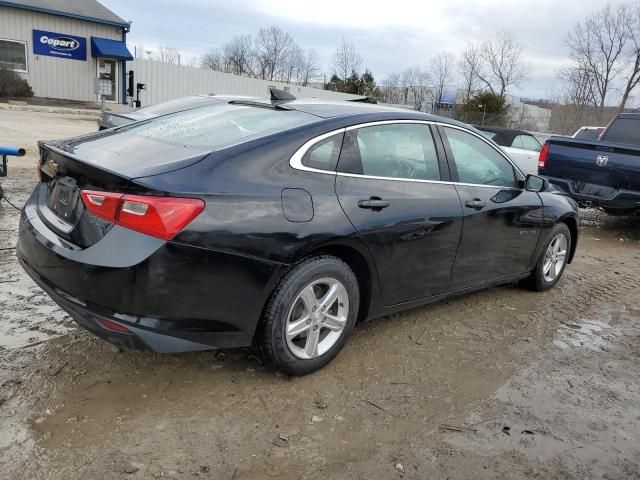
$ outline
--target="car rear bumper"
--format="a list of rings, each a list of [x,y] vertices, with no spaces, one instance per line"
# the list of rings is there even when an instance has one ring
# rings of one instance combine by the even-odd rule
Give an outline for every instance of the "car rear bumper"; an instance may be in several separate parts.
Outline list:
[[[640,209],[640,192],[629,190],[617,189],[600,185],[591,184],[553,177],[545,177],[553,184],[568,194],[582,206],[599,206],[622,209]]]
[[[112,228],[100,241],[88,248],[80,249],[59,238],[44,222],[30,199],[21,218],[16,253],[25,270],[43,290],[79,324],[100,337],[126,348],[147,348],[159,352],[177,352],[246,346],[250,345],[265,302],[284,266],[269,261],[170,242],[164,242],[142,234],[117,227]],[[127,328],[130,333],[117,333],[103,326],[104,319]]]
[[[56,288],[47,282],[23,261],[20,261],[24,269],[35,282],[65,311],[82,327],[99,337],[123,348],[130,349],[147,349],[160,353],[172,353],[244,346],[251,344],[251,338],[239,331],[213,331],[201,328],[196,332],[191,324],[191,328],[183,321],[161,320],[120,314],[105,308],[88,304]],[[104,321],[108,321],[126,329],[129,333],[118,332],[106,326]],[[202,339],[204,343],[195,339]]]

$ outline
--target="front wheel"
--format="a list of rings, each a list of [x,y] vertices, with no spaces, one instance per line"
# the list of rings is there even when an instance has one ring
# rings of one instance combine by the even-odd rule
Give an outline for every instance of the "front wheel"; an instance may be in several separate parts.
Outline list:
[[[286,275],[272,295],[256,334],[255,345],[263,359],[285,373],[292,375],[305,375],[321,368],[331,361],[340,351],[351,333],[357,319],[359,304],[359,291],[357,279],[347,264],[334,256],[320,256],[307,259],[296,266]]]
[[[534,270],[528,280],[528,286],[534,290],[541,291],[551,288],[559,281],[565,269],[569,257],[571,244],[571,232],[565,223],[559,223],[554,226],[549,235]]]

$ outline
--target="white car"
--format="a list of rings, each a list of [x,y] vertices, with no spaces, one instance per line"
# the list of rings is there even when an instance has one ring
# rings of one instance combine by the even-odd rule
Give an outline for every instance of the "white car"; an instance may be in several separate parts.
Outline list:
[[[600,136],[606,127],[597,127],[583,126],[574,133],[573,138],[583,140],[598,140]]]
[[[481,126],[475,125],[474,127],[479,130],[486,136],[498,144],[526,174],[538,175],[538,163],[539,153],[542,148],[542,146],[536,137],[530,133],[520,130],[497,127]]]

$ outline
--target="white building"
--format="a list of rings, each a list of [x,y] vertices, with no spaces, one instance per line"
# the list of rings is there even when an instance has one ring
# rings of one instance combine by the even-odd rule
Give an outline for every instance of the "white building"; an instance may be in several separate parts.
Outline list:
[[[126,37],[131,25],[95,0],[0,0],[0,69],[14,70],[28,81],[37,97],[84,101],[97,101],[98,97],[95,92],[96,79],[102,79],[111,92],[104,98],[110,102],[126,103],[126,61],[133,59],[126,46]]]

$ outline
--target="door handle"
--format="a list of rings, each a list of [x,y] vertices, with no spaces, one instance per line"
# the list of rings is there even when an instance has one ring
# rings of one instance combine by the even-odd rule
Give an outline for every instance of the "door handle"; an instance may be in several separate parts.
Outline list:
[[[379,211],[386,207],[390,206],[390,202],[383,200],[379,197],[371,197],[367,200],[360,200],[358,203],[358,207],[366,209],[371,209],[375,211]]]
[[[485,203],[480,200],[481,199],[475,198],[473,200],[469,200],[465,202],[465,206],[471,208],[477,209],[481,209],[485,207]]]

